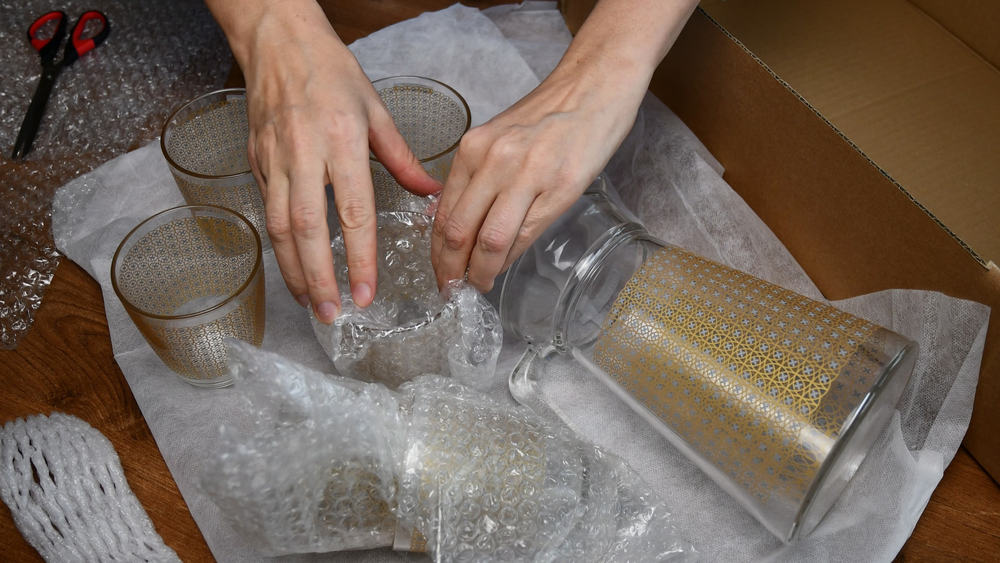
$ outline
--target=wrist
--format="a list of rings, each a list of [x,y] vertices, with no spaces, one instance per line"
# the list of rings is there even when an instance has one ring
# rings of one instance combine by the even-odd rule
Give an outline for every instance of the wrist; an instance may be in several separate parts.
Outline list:
[[[286,46],[292,43],[320,42],[331,43],[333,47],[345,48],[330,25],[321,7],[313,0],[263,0],[236,2],[229,0],[205,0],[226,36],[237,62],[245,72],[252,72],[253,62],[276,55],[279,60]]]
[[[654,71],[676,39],[697,3],[696,0],[603,0],[598,3],[577,34],[557,68],[560,74],[582,73],[595,82],[608,82],[628,91],[645,91]]]

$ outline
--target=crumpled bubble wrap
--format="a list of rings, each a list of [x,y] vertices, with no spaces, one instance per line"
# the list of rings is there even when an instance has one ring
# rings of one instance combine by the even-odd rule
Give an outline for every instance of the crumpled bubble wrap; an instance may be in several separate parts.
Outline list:
[[[175,106],[195,95],[220,87],[232,60],[223,35],[200,0],[169,2],[130,2],[109,0],[50,2],[32,1],[0,1],[0,64],[5,82],[0,94],[0,198],[5,210],[0,216],[0,348],[13,348],[29,328],[60,260],[50,232],[50,202],[55,189],[74,177],[157,136],[163,120]],[[55,8],[66,12],[68,31],[84,11],[94,9],[105,12],[112,30],[106,42],[63,70],[55,84],[31,151],[23,161],[10,161],[10,153],[41,73],[40,57],[27,41],[26,31],[35,18]]]
[[[397,506],[398,517],[407,526],[426,535],[431,552],[441,561],[665,561],[694,553],[692,547],[678,537],[672,528],[671,516],[665,505],[620,459],[586,443],[561,423],[538,416],[527,408],[512,407],[442,378],[426,377],[400,390],[410,395],[409,428]]]
[[[200,485],[245,538],[267,554],[283,554],[391,546],[394,529],[412,532],[410,546],[423,547],[438,561],[658,561],[682,559],[696,552],[674,532],[668,508],[620,459],[578,439],[567,427],[520,407],[507,405],[440,376],[424,376],[391,391],[383,386],[323,374],[241,342],[230,343],[235,392],[255,416],[249,428],[239,429],[223,424],[205,466]]]
[[[248,539],[252,539],[262,553],[276,555],[300,552],[326,552],[392,546],[396,522],[389,505],[395,495],[394,453],[403,449],[398,398],[382,385],[360,385],[341,378],[340,384],[278,355],[259,351],[251,346],[233,341],[230,354],[231,369],[237,378],[242,406],[255,413],[247,430],[222,424],[218,436],[219,446],[205,462],[203,486],[234,525]]]
[[[310,316],[316,337],[340,374],[366,381],[379,381],[393,388],[422,374],[449,374],[472,386],[483,386],[493,375],[502,344],[502,330],[496,310],[472,286],[460,281],[452,281],[444,292],[439,292],[430,259],[431,217],[415,212],[380,212],[378,216],[377,239],[378,282],[374,302],[366,308],[356,307],[351,297],[343,235],[336,236],[332,242],[336,276],[343,304],[342,314],[329,326]]]

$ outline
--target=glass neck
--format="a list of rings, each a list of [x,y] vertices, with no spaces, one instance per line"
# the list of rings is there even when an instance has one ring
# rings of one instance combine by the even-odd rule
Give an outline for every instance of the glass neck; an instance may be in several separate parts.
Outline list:
[[[592,245],[590,250],[577,264],[557,300],[553,318],[553,344],[557,349],[565,351],[573,347],[584,347],[592,344],[599,334],[603,321],[621,291],[652,250],[664,244],[651,236],[644,227],[636,223],[625,223],[609,231]]]

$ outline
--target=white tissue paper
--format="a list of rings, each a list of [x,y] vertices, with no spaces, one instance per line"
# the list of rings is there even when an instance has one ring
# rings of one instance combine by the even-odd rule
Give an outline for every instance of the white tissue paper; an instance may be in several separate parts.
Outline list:
[[[918,341],[922,352],[898,414],[824,522],[796,546],[784,546],[632,412],[606,398],[602,384],[574,373],[563,373],[551,386],[565,385],[556,405],[567,422],[585,438],[624,458],[671,507],[679,535],[694,544],[707,560],[807,559],[827,561],[890,560],[904,543],[961,440],[969,421],[989,314],[985,306],[929,292],[899,290],[839,301],[835,305]],[[252,424],[232,389],[204,390],[185,385],[166,368],[143,340],[112,291],[109,278],[111,255],[128,230],[156,211],[184,203],[155,144],[114,160],[64,186],[54,202],[53,228],[59,249],[90,272],[102,285],[115,355],[179,488],[214,554],[221,561],[264,561],[220,516],[218,508],[196,487],[210,439],[220,422],[249,429]],[[702,255],[817,299],[822,296],[772,233],[722,180],[719,164],[671,112],[655,99],[647,96],[635,130],[607,170],[623,199],[657,236]],[[386,28],[350,46],[372,79],[395,74],[421,74],[454,85],[471,104],[474,124],[482,123],[529,91],[550,68],[570,37],[553,2],[529,2],[521,8],[478,10],[458,5]],[[296,304],[283,285],[272,254],[266,254],[267,326],[263,347],[324,373],[332,370],[330,361],[312,334],[307,312]],[[489,392],[498,400],[510,401],[504,380],[524,346],[508,336]],[[425,557],[380,550],[321,556],[323,560],[366,561],[406,560]]]

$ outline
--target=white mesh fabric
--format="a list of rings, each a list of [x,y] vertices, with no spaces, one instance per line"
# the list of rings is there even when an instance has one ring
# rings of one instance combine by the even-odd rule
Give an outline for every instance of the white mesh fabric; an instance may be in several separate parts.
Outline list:
[[[26,539],[46,561],[179,561],[174,551],[164,544],[125,479],[118,457],[111,444],[102,434],[78,418],[60,413],[38,415],[9,422],[0,430],[0,496],[10,509],[15,523]]]

